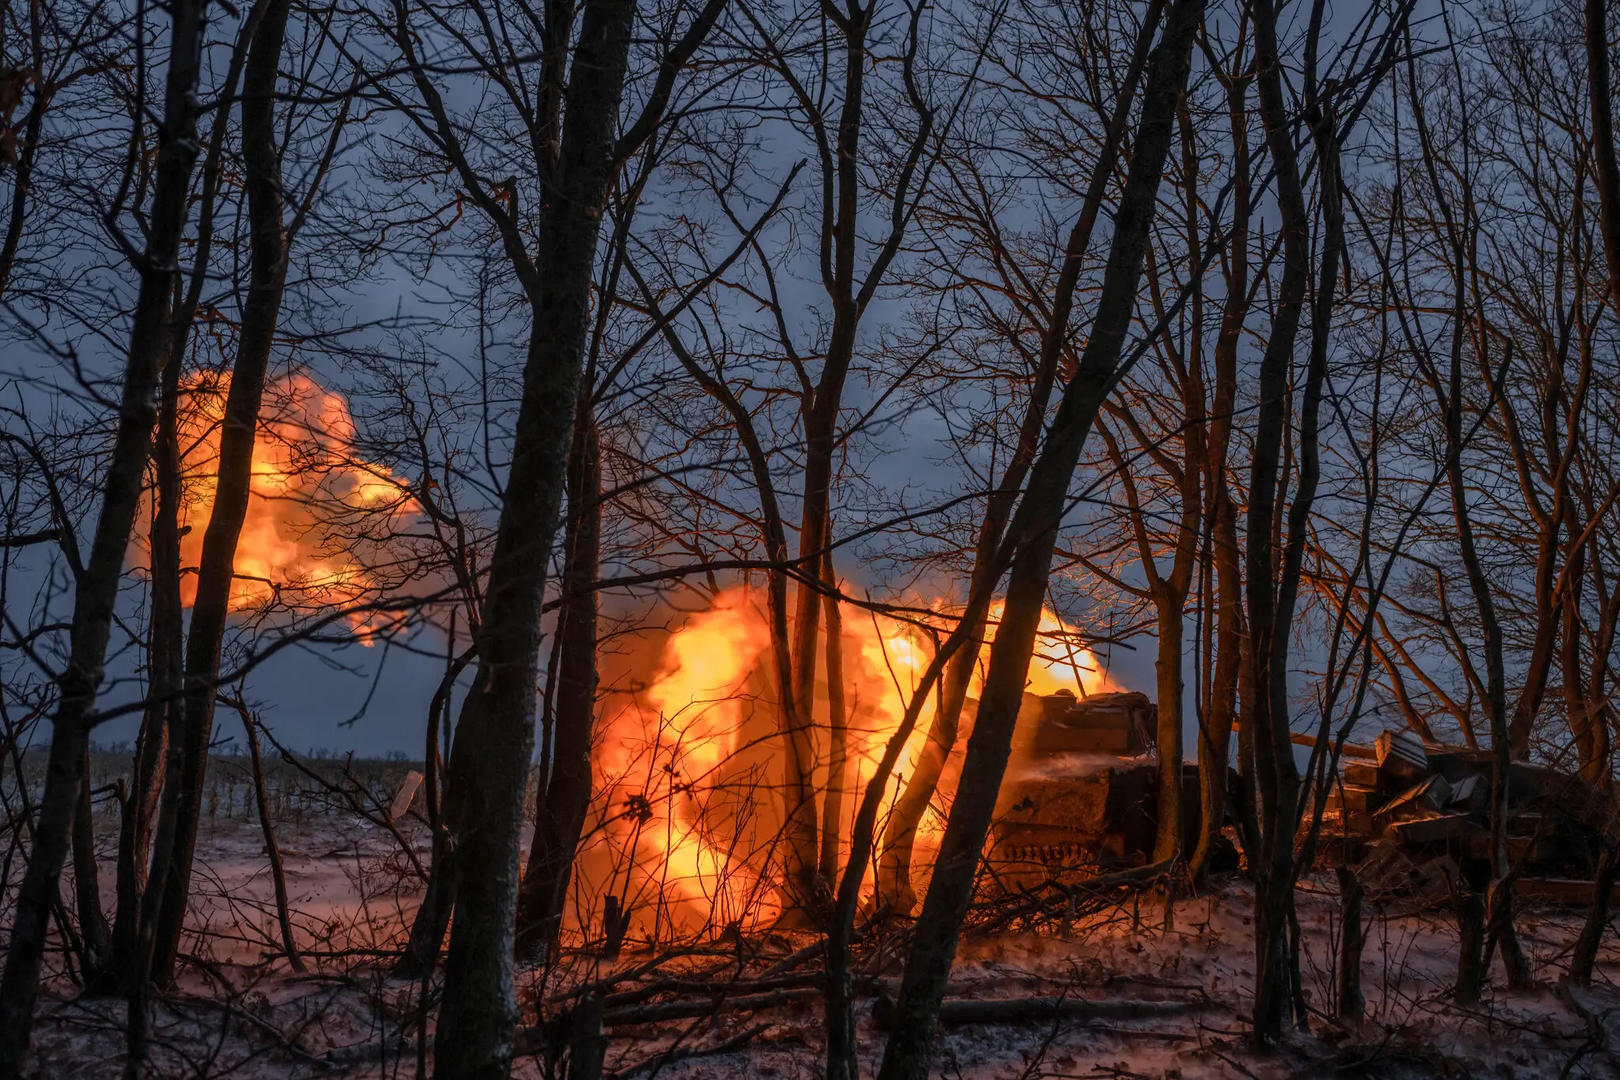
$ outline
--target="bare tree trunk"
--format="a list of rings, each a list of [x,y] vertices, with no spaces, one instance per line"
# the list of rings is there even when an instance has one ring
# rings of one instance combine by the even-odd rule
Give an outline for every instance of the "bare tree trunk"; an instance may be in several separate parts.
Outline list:
[[[554,949],[561,926],[575,854],[593,790],[590,759],[598,677],[596,664],[597,594],[594,587],[598,571],[601,515],[600,455],[594,413],[582,393],[568,466],[569,511],[565,528],[565,553],[561,587],[564,599],[558,618],[555,720],[549,777],[543,775],[528,865],[518,894],[515,948],[520,959],[543,959]]]
[[[1585,40],[1589,69],[1589,99],[1593,128],[1593,145],[1605,256],[1608,265],[1610,295],[1620,305],[1620,162],[1617,158],[1614,129],[1605,0],[1586,0]]]
[[[190,177],[196,158],[197,87],[205,16],[203,0],[173,0],[168,9],[171,20],[170,51],[152,202],[147,219],[146,244],[139,266],[140,282],[112,452],[102,481],[101,507],[87,564],[77,570],[68,662],[58,680],[59,700],[53,726],[45,789],[27,871],[20,886],[0,990],[0,1078],[20,1077],[26,1070],[32,1020],[50,912],[58,897],[59,873],[67,852],[81,784],[80,762],[88,742],[96,693],[101,681],[126,551],[138,506],[154,422],[159,378],[171,348],[170,305],[187,207]]]
[[[1183,776],[1182,702],[1184,689],[1183,658],[1186,592],[1166,587],[1156,599],[1158,642],[1156,664],[1158,786],[1154,862],[1168,862],[1182,858],[1183,830],[1182,786]]]
[[[969,577],[969,595],[991,589],[1003,570],[997,556],[1024,480],[1039,448],[1058,365],[1068,339],[1069,318],[1091,236],[1124,140],[1129,114],[1163,10],[1164,0],[1155,0],[1148,8],[1101,152],[1078,217],[1069,234],[1054,291],[1050,321],[1043,334],[1039,360],[1014,451],[998,487],[990,493],[975,546],[973,567]],[[877,883],[878,895],[895,911],[908,915],[917,904],[911,881],[911,864],[916,833],[930,806],[947,761],[956,744],[962,711],[979,660],[986,619],[982,616],[968,624],[968,644],[951,658],[926,742],[884,829]]]
[[[47,62],[44,47],[44,0],[28,0],[29,20],[29,42],[32,64],[33,92],[29,110],[22,125],[23,135],[12,163],[12,196],[6,219],[5,231],[0,243],[0,297],[4,297],[16,264],[16,257],[26,226],[34,170],[43,131],[45,114],[52,91],[45,76]],[[7,163],[0,159],[0,175]]]
[[[121,980],[126,998],[125,1075],[131,1080],[143,1080],[147,1073],[150,1018],[149,939],[145,907],[151,851],[171,733],[178,707],[176,695],[181,684],[181,652],[183,645],[180,588],[180,539],[177,520],[181,496],[177,417],[181,362],[176,359],[164,370],[156,452],[157,490],[150,533],[151,569],[147,697],[133,765],[131,788],[126,798],[120,826],[112,968]]]
[[[257,721],[248,708],[242,705],[237,709],[248,742],[256,805],[267,859],[271,872],[279,927],[286,956],[293,971],[301,973],[306,969],[298,949],[291,921],[289,901],[282,858],[275,835],[271,809],[268,798],[260,745],[257,732]]]
[[[1199,731],[1200,828],[1195,848],[1189,860],[1189,875],[1196,886],[1203,883],[1225,811],[1239,673],[1242,662],[1242,588],[1236,505],[1227,471],[1230,440],[1236,405],[1237,353],[1249,304],[1248,261],[1250,198],[1246,79],[1239,76],[1225,76],[1233,158],[1233,230],[1227,248],[1225,295],[1221,326],[1214,351],[1215,380],[1208,429],[1205,488],[1210,493],[1206,525],[1215,578],[1215,657],[1206,709]]]
[[[985,621],[981,618],[969,631],[969,642],[952,657],[943,679],[938,702],[926,741],[919,750],[918,758],[889,817],[883,838],[878,877],[878,895],[892,911],[908,915],[916,906],[911,869],[916,834],[930,806],[958,735],[961,715],[977,661]],[[975,575],[979,589],[986,588],[983,579],[988,573],[993,550],[982,567],[976,558]],[[981,531],[981,550],[988,531]],[[1000,528],[993,539],[999,543]]]
[[[81,942],[80,960],[82,977],[86,986],[96,986],[102,983],[110,962],[110,929],[101,906],[98,869],[96,856],[90,769],[89,747],[86,743],[81,755],[80,770],[81,781],[73,828],[72,849],[76,906]]]
[[[1342,864],[1336,870],[1341,896],[1341,936],[1336,977],[1337,1001],[1337,1013],[1340,1019],[1359,1020],[1363,1016],[1365,1005],[1361,979],[1361,965],[1365,933],[1363,922],[1364,887],[1353,869]]]
[[[1571,957],[1568,979],[1572,984],[1584,987],[1590,985],[1595,964],[1603,936],[1608,927],[1611,895],[1620,876],[1620,851],[1611,846],[1605,846],[1599,860],[1595,875],[1593,899]]]
[[[1445,468],[1459,550],[1478,615],[1486,671],[1484,703],[1490,725],[1492,766],[1490,810],[1491,847],[1489,892],[1483,900],[1471,894],[1464,897],[1457,994],[1460,1004],[1477,1000],[1491,941],[1501,945],[1510,984],[1519,989],[1529,983],[1528,967],[1517,940],[1512,917],[1512,875],[1507,845],[1508,787],[1513,752],[1507,696],[1503,634],[1492,589],[1476,544],[1468,498],[1468,481],[1463,462],[1463,364],[1469,319],[1469,267],[1478,263],[1472,257],[1479,240],[1470,177],[1461,173],[1460,222],[1440,180],[1436,154],[1419,98],[1413,96],[1414,112],[1430,183],[1443,217],[1455,288],[1450,316],[1452,322],[1447,371],[1443,375],[1436,367],[1428,372],[1443,420],[1446,451]],[[1478,327],[1473,345],[1482,366],[1489,372],[1484,331]],[[1408,61],[1408,79],[1415,84],[1415,65]]]
[[[835,881],[839,872],[839,850],[843,832],[843,819],[848,763],[848,718],[845,695],[841,614],[831,552],[824,555],[822,579],[826,588],[823,598],[823,607],[826,636],[825,668],[827,684],[829,733],[828,776],[824,799],[819,867],[820,876],[827,882]]]
[[[147,655],[147,703],[137,741],[130,788],[122,811],[116,879],[116,911],[112,939],[113,969],[119,972],[128,991],[145,982],[144,965],[138,965],[142,896],[147,888],[148,862],[168,747],[174,694],[180,683],[180,651],[184,637],[180,613],[178,508],[180,496],[177,433],[178,362],[166,369],[156,449],[157,492],[150,531],[151,591]]]
[[[1465,887],[1458,898],[1459,943],[1457,980],[1454,996],[1457,1003],[1464,1006],[1477,1005],[1485,975],[1485,955],[1486,925],[1484,895],[1472,887]]]
[[[449,770],[445,809],[456,868],[449,881],[455,914],[445,965],[445,984],[435,1043],[435,1075],[441,1078],[504,1076],[510,1068],[516,1012],[512,966],[518,886],[519,837],[534,734],[535,685],[546,569],[558,523],[585,345],[601,214],[615,169],[614,139],[635,11],[634,0],[600,0],[585,7],[575,52],[559,155],[541,210],[541,243],[529,283],[532,325],[509,473],[489,572],[478,642],[478,671],[460,714]]]
[[[1306,292],[1309,230],[1291,122],[1283,97],[1275,11],[1270,0],[1253,2],[1258,93],[1268,148],[1274,160],[1284,257],[1278,300],[1259,374],[1259,404],[1249,490],[1245,585],[1248,603],[1253,713],[1243,716],[1243,730],[1251,730],[1261,829],[1259,858],[1256,864],[1256,981],[1252,1035],[1264,1047],[1280,1039],[1291,996],[1291,956],[1286,929],[1292,902],[1299,777],[1290,739],[1287,685],[1287,654],[1297,567],[1285,565],[1295,550],[1291,542],[1280,575],[1274,561],[1275,536],[1282,523],[1280,469],[1291,385],[1292,355]],[[1303,475],[1293,514],[1310,506]],[[1314,453],[1314,442],[1302,438],[1303,447]]]
[[[880,1074],[883,1080],[921,1080],[927,1075],[935,1025],[1006,763],[1050,573],[1050,565],[1072,475],[1087,436],[1113,380],[1129,325],[1179,101],[1189,72],[1191,46],[1201,24],[1203,5],[1197,0],[1171,2],[1163,35],[1152,56],[1128,174],[1114,222],[1114,233],[1095,322],[1074,377],[1068,385],[1009,531],[1011,562],[1004,614],[991,647],[988,675],[957,792],[919,920],[896,1007],[897,1022],[887,1045]]]
[[[1183,712],[1185,695],[1186,612],[1197,566],[1204,517],[1211,507],[1205,496],[1213,431],[1206,391],[1204,355],[1204,299],[1202,274],[1196,276],[1185,286],[1190,292],[1185,346],[1179,345],[1168,326],[1165,332],[1166,349],[1175,359],[1184,418],[1181,460],[1170,476],[1175,480],[1180,502],[1169,573],[1161,573],[1139,513],[1134,522],[1156,612],[1157,632],[1156,670],[1158,785],[1154,862],[1174,867],[1164,890],[1166,923],[1172,918],[1176,885],[1184,879],[1185,839]],[[1199,170],[1191,115],[1184,100],[1178,111],[1180,123],[1186,242],[1189,253],[1200,250],[1199,201],[1196,187]]]
[[[1587,0],[1585,7],[1585,43],[1587,52],[1589,101],[1593,127],[1593,147],[1603,243],[1611,301],[1620,308],[1620,163],[1615,148],[1606,0]],[[1606,846],[1598,863],[1593,900],[1571,960],[1569,980],[1579,986],[1589,985],[1604,931],[1608,924],[1610,894],[1620,874],[1620,852]],[[1601,658],[1594,666],[1593,685],[1585,697],[1585,721],[1602,747],[1594,747],[1589,762],[1583,762],[1582,777],[1608,791],[1612,786],[1612,750],[1607,699],[1600,691],[1607,665]],[[1606,621],[1599,641],[1604,646],[1612,644],[1612,622]],[[1609,649],[1604,648],[1595,655],[1606,658]],[[1578,669],[1579,649],[1572,651]]]
[[[160,816],[159,835],[170,845],[159,854],[164,870],[153,913],[152,977],[161,984],[171,983],[186,911],[216,697],[221,649],[228,615],[236,549],[251,494],[253,452],[264,385],[280,313],[287,268],[287,240],[282,220],[283,194],[275,122],[275,95],[291,0],[270,0],[254,33],[244,69],[241,124],[250,235],[249,284],[242,314],[238,351],[221,425],[218,472],[213,504],[203,542],[186,651],[180,729],[174,741]]]
[[[793,694],[791,711],[784,710],[787,777],[784,787],[789,888],[795,903],[811,912],[822,906],[827,883],[818,881],[818,818],[813,778],[815,751],[813,722],[821,596],[815,581],[830,539],[830,498],[837,424],[861,311],[856,299],[855,263],[860,192],[859,162],[867,59],[866,39],[873,6],[852,3],[848,12],[838,12],[833,20],[843,38],[842,103],[837,127],[835,176],[826,179],[836,190],[836,205],[823,223],[823,246],[831,250],[831,261],[822,271],[834,314],[821,374],[804,408],[805,456],[799,556],[805,575],[797,591],[793,628]]]
[[[157,492],[150,531],[151,571],[147,701],[133,769],[134,787],[121,820],[116,923],[113,930],[114,968],[129,994],[127,1072],[142,1076],[153,912],[147,903],[150,860],[158,821],[164,778],[181,718],[185,631],[182,618],[179,515],[182,499],[178,416],[184,362],[210,262],[214,215],[228,128],[229,110],[221,108],[213,120],[198,201],[197,240],[186,294],[172,314],[171,363],[165,368],[155,450]],[[270,0],[256,0],[239,29],[219,98],[225,102],[235,98],[248,50]]]
[[[455,683],[474,656],[471,651],[454,656],[455,616],[452,612],[447,670],[429,705],[427,730],[425,739],[424,798],[432,839],[431,868],[423,898],[416,913],[407,947],[395,972],[401,978],[422,978],[431,972],[437,961],[450,916],[451,900],[448,882],[453,872],[447,826],[443,819],[440,775],[446,753],[440,751],[441,739],[447,750],[450,742],[450,712]]]

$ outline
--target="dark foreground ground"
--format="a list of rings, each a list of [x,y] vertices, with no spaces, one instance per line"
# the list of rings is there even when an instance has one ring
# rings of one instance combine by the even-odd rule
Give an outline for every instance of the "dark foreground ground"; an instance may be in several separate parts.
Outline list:
[[[1446,911],[1374,911],[1362,973],[1368,1002],[1365,1020],[1350,1028],[1331,1020],[1338,902],[1325,880],[1302,891],[1303,971],[1314,1028],[1269,1058],[1252,1055],[1242,1039],[1252,980],[1251,896],[1243,882],[1177,905],[1168,927],[1161,907],[1127,905],[1033,930],[1001,931],[965,942],[953,977],[952,1000],[996,1003],[1045,997],[1078,1003],[1062,1019],[952,1023],[939,1031],[935,1070],[943,1077],[1464,1076],[1620,1077],[1620,935],[1607,943],[1593,988],[1576,992],[1557,983],[1582,917],[1577,910],[1523,910],[1519,928],[1541,981],[1531,993],[1508,993],[1495,976],[1478,1008],[1462,1010],[1449,1002],[1458,932]],[[399,944],[420,893],[412,856],[388,830],[351,814],[292,814],[279,830],[305,972],[295,973],[280,954],[261,833],[251,821],[222,814],[204,827],[195,926],[181,988],[160,1002],[153,1051],[159,1073],[178,1077],[401,1077],[431,1070],[431,1022],[424,1024],[423,983],[392,978],[384,957]],[[615,961],[571,955],[560,970],[522,974],[526,999],[556,1002],[581,980],[621,976],[609,1003],[608,1070],[620,1076],[783,1078],[821,1076],[822,1026],[813,970],[792,958],[810,939],[768,934],[756,940],[723,939],[665,955],[628,947]],[[122,1074],[124,1003],[76,996],[67,978],[57,979],[36,1027],[35,1065],[39,1076],[89,1078]],[[882,1049],[881,998],[895,986],[898,963],[879,952],[867,958],[871,977],[860,1005],[863,1064],[874,1071]],[[543,1032],[530,1030],[518,1075],[546,1076]],[[427,858],[421,829],[407,820],[401,829],[418,860]],[[684,1002],[693,1015],[660,1019],[646,1006]],[[725,998],[714,997],[714,984],[741,979]]]

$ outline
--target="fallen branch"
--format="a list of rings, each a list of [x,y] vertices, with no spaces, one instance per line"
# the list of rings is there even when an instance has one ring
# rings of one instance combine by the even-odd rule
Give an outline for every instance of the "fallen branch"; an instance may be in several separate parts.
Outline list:
[[[1093,1001],[1075,997],[1033,997],[1012,999],[958,999],[942,1002],[938,1022],[946,1027],[976,1024],[1021,1024],[1050,1022],[1055,1020],[1096,1021],[1112,1021],[1181,1015],[1203,1010],[1211,1004],[1206,1001],[1157,1001],[1123,1000]],[[879,1028],[890,1029],[895,1021],[893,1002],[884,995],[875,999],[873,1017]]]
[[[646,1072],[656,1072],[670,1065],[728,1053],[740,1049],[772,1026],[762,1023],[749,1028],[735,1036],[711,1047],[676,1050],[672,1049],[654,1056],[627,1069],[610,1074],[610,1080],[625,1080]]]
[[[1122,892],[1146,890],[1163,882],[1175,869],[1173,860],[1154,863],[1099,875],[1072,884],[1054,880],[980,904],[971,917],[973,921],[963,932],[978,936],[995,933],[1020,920],[1033,918],[1058,919],[1083,917],[1099,905],[1106,907]]]
[[[806,987],[820,987],[825,977],[819,972],[730,981],[700,981],[673,979],[662,980],[634,989],[607,995],[603,1003],[610,1009],[638,1004],[662,994],[693,997],[726,997],[768,991]]]
[[[602,1023],[606,1027],[657,1023],[670,1020],[705,1017],[725,1011],[755,1011],[821,999],[823,991],[820,987],[804,987],[752,995],[734,996],[717,995],[698,1000],[687,1000],[609,1009],[604,1011]]]

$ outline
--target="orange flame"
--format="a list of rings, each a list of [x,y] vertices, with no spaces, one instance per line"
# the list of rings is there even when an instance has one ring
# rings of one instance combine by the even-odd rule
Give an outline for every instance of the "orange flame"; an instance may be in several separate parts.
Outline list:
[[[306,608],[341,608],[358,603],[381,589],[380,577],[363,555],[378,553],[366,519],[380,514],[391,520],[416,512],[406,484],[385,467],[360,459],[355,452],[356,427],[344,396],[324,389],[306,375],[295,373],[268,383],[253,450],[249,500],[236,551],[228,607],[234,611],[260,611],[274,604]],[[191,607],[197,591],[196,574],[217,487],[220,435],[230,383],[229,374],[199,373],[182,379],[183,403],[177,423],[182,481],[181,528],[181,603]],[[357,613],[348,619],[366,644],[371,644],[368,617]],[[139,524],[136,535],[144,545],[150,518]]]
[[[777,791],[784,780],[769,626],[759,597],[743,585],[723,591],[706,610],[691,616],[669,636],[644,690],[609,695],[594,763],[599,814],[608,853],[588,857],[581,877],[593,880],[584,891],[612,889],[638,912],[640,928],[654,936],[666,929],[692,934],[733,924],[746,928],[774,922],[781,910],[778,838],[783,813]],[[843,621],[848,765],[843,782],[845,828],[933,655],[933,639],[921,626],[850,610]],[[1065,686],[1089,694],[1111,688],[1107,677],[1071,627],[1048,610],[1041,619],[1042,646],[1030,668],[1029,689],[1044,694]],[[814,726],[819,756],[816,778],[818,804],[828,788],[829,725],[824,682],[819,688]],[[906,744],[884,804],[891,805],[927,737],[929,715],[926,710]],[[921,840],[924,845],[942,829],[942,821],[924,822]]]

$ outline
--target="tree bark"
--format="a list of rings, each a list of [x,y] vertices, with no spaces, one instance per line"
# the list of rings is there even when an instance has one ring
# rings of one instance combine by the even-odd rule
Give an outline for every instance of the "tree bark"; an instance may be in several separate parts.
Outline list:
[[[1597,956],[1603,936],[1608,927],[1611,894],[1620,875],[1620,851],[1606,846],[1600,857],[1595,875],[1595,886],[1593,899],[1571,957],[1568,979],[1572,984],[1583,987],[1590,985]]]
[[[1203,883],[1225,812],[1231,757],[1231,738],[1235,716],[1243,636],[1242,587],[1236,507],[1228,474],[1228,455],[1236,405],[1237,354],[1249,305],[1248,260],[1250,197],[1246,78],[1236,76],[1225,77],[1233,157],[1233,230],[1228,244],[1224,308],[1213,357],[1215,376],[1208,431],[1205,484],[1210,506],[1206,522],[1215,578],[1215,656],[1205,714],[1200,723],[1198,741],[1200,816],[1199,835],[1189,862],[1189,875],[1196,886]]]
[[[829,742],[827,783],[824,798],[818,871],[824,881],[831,882],[838,878],[848,762],[848,718],[845,693],[841,613],[831,552],[827,551],[822,560],[822,579],[826,590],[823,596],[823,619],[826,630],[825,668],[827,685]]]
[[[1352,867],[1341,865],[1336,870],[1341,896],[1341,935],[1336,978],[1338,1017],[1347,1020],[1359,1020],[1364,1015],[1365,1003],[1361,978],[1361,964],[1365,935],[1363,920],[1364,887]]]
[[[238,710],[249,748],[256,809],[265,846],[265,853],[271,873],[278,923],[285,954],[293,971],[301,973],[306,968],[298,949],[291,921],[290,905],[281,853],[275,835],[271,809],[268,798],[260,745],[257,733],[257,720],[245,706]]]
[[[594,412],[582,393],[568,466],[569,515],[565,526],[565,552],[561,588],[565,599],[558,616],[557,674],[550,776],[543,777],[528,865],[519,892],[516,929],[517,956],[525,960],[545,959],[555,947],[560,930],[575,856],[593,789],[590,758],[598,677],[596,663],[597,593],[594,587],[598,571],[601,515],[600,458]]]
[[[60,870],[67,851],[81,783],[80,762],[88,742],[96,693],[101,681],[127,546],[137,511],[156,412],[157,388],[163,365],[169,360],[171,299],[186,216],[190,179],[196,158],[197,89],[205,19],[203,0],[173,0],[168,9],[171,18],[170,51],[152,202],[147,219],[146,245],[138,267],[140,281],[113,445],[101,488],[101,506],[88,561],[76,579],[68,663],[60,676],[45,789],[27,870],[20,886],[0,990],[0,1078],[20,1077],[26,1070],[32,1019],[51,907],[57,902]]]
[[[793,692],[791,709],[783,709],[787,774],[784,786],[788,885],[793,902],[811,913],[821,906],[827,883],[819,880],[818,814],[813,778],[815,753],[813,720],[821,598],[815,579],[830,541],[830,498],[837,423],[861,312],[855,293],[855,261],[860,193],[859,164],[867,54],[866,41],[872,7],[853,4],[834,21],[843,37],[842,99],[836,135],[835,176],[828,179],[837,196],[824,218],[822,244],[831,251],[831,261],[822,271],[834,314],[821,374],[804,410],[805,452],[799,556],[805,575],[797,590],[793,628]]]
[[[600,0],[585,7],[575,51],[557,168],[549,178],[540,217],[542,238],[530,284],[532,327],[509,469],[479,629],[477,674],[462,707],[449,766],[445,808],[456,870],[449,881],[455,914],[445,965],[445,984],[435,1044],[435,1075],[442,1079],[505,1076],[510,1069],[516,1013],[512,966],[518,886],[519,837],[534,734],[535,681],[547,563],[556,533],[581,372],[601,218],[616,165],[614,139],[635,11],[634,0]]]
[[[450,709],[456,681],[474,657],[471,651],[455,654],[456,617],[452,611],[446,672],[429,705],[425,747],[423,795],[432,837],[431,866],[424,895],[415,915],[408,944],[395,972],[398,977],[411,979],[422,978],[434,969],[449,922],[451,900],[448,887],[452,854],[442,811],[442,794],[439,779],[450,742]]]
[[[171,984],[186,911],[216,699],[220,656],[229,609],[236,549],[251,495],[253,453],[264,386],[282,303],[287,267],[287,241],[282,218],[283,195],[275,122],[275,95],[291,0],[269,0],[254,34],[244,69],[241,130],[250,235],[249,283],[242,314],[238,348],[220,431],[218,474],[209,521],[204,536],[185,657],[180,728],[172,745],[158,832],[169,847],[159,853],[164,871],[154,893],[151,973],[159,985]]]
[[[1286,565],[1295,548],[1290,542],[1280,576],[1274,560],[1275,535],[1281,527],[1279,469],[1291,387],[1292,356],[1306,292],[1309,230],[1291,121],[1285,107],[1276,34],[1276,12],[1270,0],[1254,0],[1253,8],[1258,95],[1267,144],[1274,162],[1284,258],[1276,311],[1260,366],[1257,423],[1249,489],[1245,584],[1248,608],[1253,715],[1245,714],[1242,727],[1252,732],[1261,834],[1256,877],[1256,982],[1252,1032],[1257,1045],[1268,1046],[1281,1037],[1291,995],[1291,955],[1286,931],[1292,900],[1299,777],[1290,739],[1287,684],[1289,631],[1299,567]],[[1291,513],[1310,507],[1304,475]],[[1302,451],[1315,451],[1314,441],[1301,436]]]
[[[1620,163],[1615,148],[1606,0],[1586,0],[1584,33],[1589,69],[1588,85],[1602,235],[1611,301],[1620,309]],[[1607,927],[1610,893],[1620,873],[1620,852],[1606,846],[1599,860],[1593,901],[1572,957],[1569,978],[1575,985],[1588,986],[1603,933]],[[1606,790],[1612,786],[1612,757],[1606,697],[1599,692],[1607,669],[1600,660],[1593,675],[1593,686],[1586,695],[1586,721],[1602,744],[1583,765],[1582,777]],[[1611,624],[1604,625],[1603,644],[1612,644]],[[1595,654],[1606,658],[1607,648]]]
[[[1152,862],[1166,862],[1180,859],[1183,854],[1183,749],[1182,728],[1184,608],[1187,593],[1167,586],[1155,600],[1158,640],[1156,663],[1158,789],[1156,813],[1156,833]]]
[[[1163,0],[1154,0],[1144,17],[1142,30],[1076,223],[1069,233],[1054,292],[1051,317],[1042,334],[1040,354],[1014,451],[998,487],[990,493],[976,542],[968,594],[990,590],[1004,569],[997,560],[1005,530],[1039,446],[1059,363],[1066,347],[1074,297],[1101,205],[1122,147],[1129,115],[1164,6]],[[968,691],[979,662],[986,620],[982,615],[968,624],[968,644],[951,657],[927,739],[885,827],[878,871],[877,894],[896,912],[908,915],[917,904],[911,881],[911,864],[916,833],[931,804],[948,759],[955,746]]]
[[[46,60],[44,46],[44,0],[28,0],[29,20],[29,42],[32,64],[33,92],[29,110],[22,125],[23,135],[12,168],[12,191],[3,238],[0,242],[0,297],[5,297],[16,263],[16,256],[27,227],[28,210],[34,171],[44,127],[44,120],[52,90],[46,83]]]
[[[1464,886],[1458,901],[1459,940],[1457,981],[1454,996],[1457,1003],[1466,1007],[1477,1004],[1485,976],[1484,956],[1486,919],[1484,895],[1472,886]]]
[[[197,240],[186,294],[172,315],[171,355],[176,359],[163,372],[157,440],[154,452],[157,490],[150,533],[151,569],[147,701],[133,769],[134,786],[121,821],[113,968],[129,993],[129,1071],[136,1076],[144,1069],[144,1047],[137,1046],[144,1034],[152,917],[145,900],[164,778],[175,732],[180,725],[185,637],[182,617],[179,514],[182,498],[178,422],[183,366],[210,262],[214,219],[230,111],[221,107],[211,129],[198,202]],[[270,0],[256,0],[239,29],[219,98],[224,101],[234,100],[249,48]]]
[[[1192,42],[1202,21],[1201,0],[1172,1],[1163,35],[1152,56],[1130,167],[1116,216],[1108,263],[1091,335],[1065,393],[1008,533],[1012,554],[1004,613],[993,642],[985,687],[962,775],[904,973],[896,1011],[898,1022],[885,1050],[880,1076],[885,1080],[922,1080],[927,1074],[934,1029],[1007,758],[1043,604],[1056,537],[1065,509],[1069,482],[1092,423],[1113,382],[1130,321],[1180,96],[1186,87]]]
[[[181,618],[178,513],[180,494],[177,425],[179,363],[174,363],[165,371],[155,453],[157,484],[149,542],[151,557],[151,591],[147,651],[147,702],[137,740],[130,787],[122,811],[116,879],[116,910],[112,937],[113,967],[131,992],[146,981],[144,964],[138,964],[137,952],[144,952],[140,937],[141,899],[147,887],[149,858],[169,740],[175,693],[180,684],[180,650],[184,641]]]
[[[73,827],[72,848],[76,909],[79,927],[81,976],[87,986],[96,986],[102,983],[110,963],[110,929],[101,905],[94,829],[89,750],[87,742],[80,757],[80,786]]]
[[[150,1029],[149,937],[145,901],[150,876],[149,863],[171,737],[177,716],[184,634],[181,613],[179,507],[181,499],[177,422],[181,367],[178,360],[169,364],[162,377],[162,396],[155,449],[157,488],[150,531],[151,571],[147,697],[133,765],[132,785],[123,808],[119,838],[112,970],[122,982],[126,1000],[126,1076],[134,1080],[146,1077]],[[182,356],[190,312],[181,311],[174,352]],[[205,194],[203,214],[206,218],[209,194]]]

